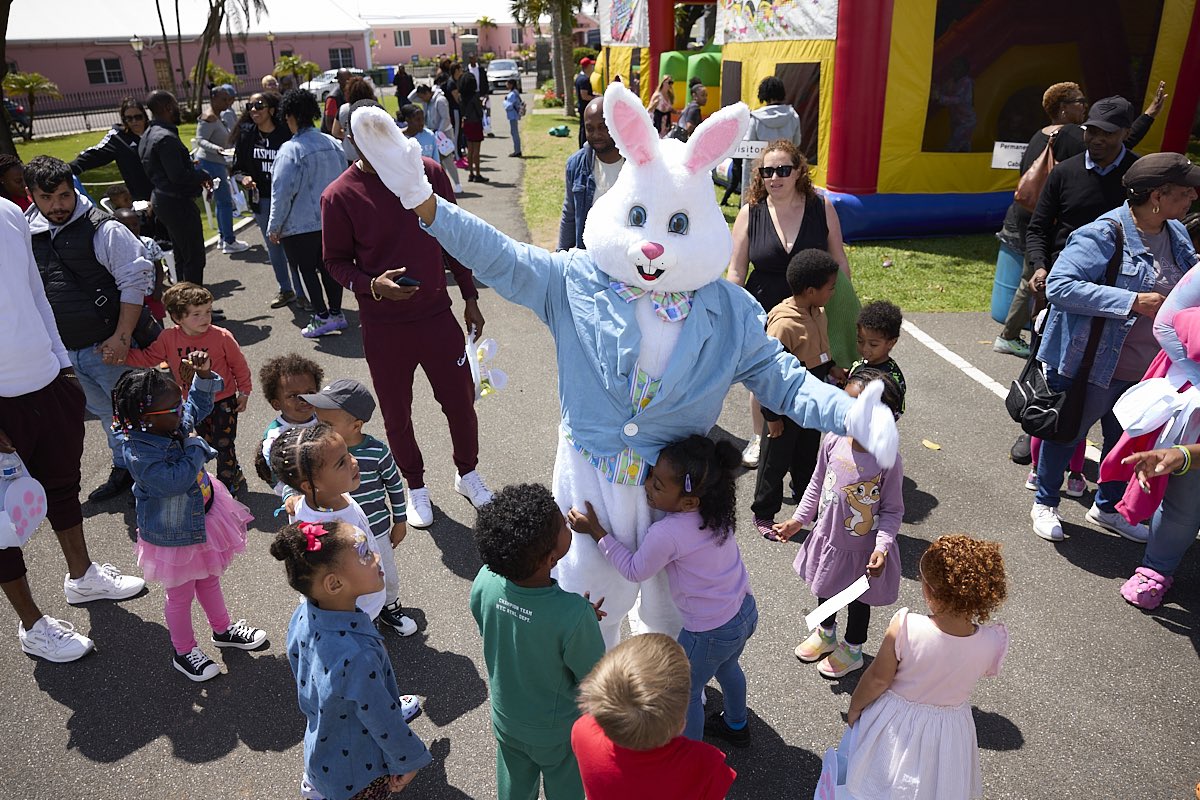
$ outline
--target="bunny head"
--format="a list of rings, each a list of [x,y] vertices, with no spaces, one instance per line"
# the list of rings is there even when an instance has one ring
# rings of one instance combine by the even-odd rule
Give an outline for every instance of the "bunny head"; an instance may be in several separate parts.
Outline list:
[[[749,111],[742,102],[722,109],[697,126],[687,143],[660,139],[638,97],[620,84],[614,83],[604,93],[604,116],[613,139],[626,162],[613,186],[590,208],[583,238],[588,252],[611,279],[652,291],[691,291],[720,278],[728,264],[733,245],[729,228],[715,198],[710,171],[742,141],[749,124]]]

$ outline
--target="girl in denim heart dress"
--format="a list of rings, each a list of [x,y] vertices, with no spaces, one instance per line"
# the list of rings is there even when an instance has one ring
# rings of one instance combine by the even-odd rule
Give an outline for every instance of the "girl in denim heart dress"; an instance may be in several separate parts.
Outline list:
[[[168,374],[155,369],[135,369],[124,373],[113,390],[114,430],[122,435],[124,454],[135,482],[133,490],[137,507],[137,558],[147,580],[161,582],[165,591],[165,619],[175,653],[173,666],[192,681],[206,681],[220,674],[220,668],[198,647],[191,621],[192,600],[198,599],[212,628],[212,641],[216,646],[253,650],[266,644],[266,632],[247,625],[244,619],[231,624],[219,581],[235,555],[245,549],[247,523],[253,519],[246,507],[234,500],[226,487],[203,467],[217,453],[194,432],[195,425],[213,410],[213,394],[224,386],[221,376],[213,372],[207,354],[197,350],[186,359],[195,370],[188,398],[184,404],[180,388]]]

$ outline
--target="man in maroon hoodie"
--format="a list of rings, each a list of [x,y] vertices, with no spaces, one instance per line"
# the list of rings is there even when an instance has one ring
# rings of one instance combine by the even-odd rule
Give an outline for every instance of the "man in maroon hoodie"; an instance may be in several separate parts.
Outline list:
[[[478,471],[478,425],[474,407],[474,383],[464,355],[464,333],[453,313],[444,270],[448,265],[465,302],[464,322],[481,334],[484,325],[471,272],[444,251],[435,239],[420,228],[416,214],[404,208],[360,153],[360,159],[324,190],[321,198],[324,265],[331,276],[357,296],[365,355],[382,412],[391,450],[409,489],[408,524],[422,529],[432,523],[432,505],[424,480],[424,462],[415,437],[411,414],[413,378],[418,365],[423,369],[448,420],[457,472],[453,488],[479,508],[492,497]],[[454,203],[450,181],[437,163],[425,158],[425,171],[436,193]],[[403,285],[403,279],[415,279],[420,285]],[[366,99],[355,106],[377,104]],[[353,140],[352,128],[346,134]]]

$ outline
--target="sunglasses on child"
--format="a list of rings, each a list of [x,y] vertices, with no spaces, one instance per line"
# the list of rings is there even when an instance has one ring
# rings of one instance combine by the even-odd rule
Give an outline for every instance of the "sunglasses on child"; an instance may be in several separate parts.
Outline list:
[[[773,177],[777,174],[781,178],[789,177],[792,172],[795,168],[791,165],[782,165],[780,166],[765,166],[759,167],[759,172],[762,177],[768,179]]]
[[[142,412],[142,417],[161,415],[166,415],[170,414],[181,415],[184,407],[184,403],[181,399],[179,403],[175,408],[155,411]]]

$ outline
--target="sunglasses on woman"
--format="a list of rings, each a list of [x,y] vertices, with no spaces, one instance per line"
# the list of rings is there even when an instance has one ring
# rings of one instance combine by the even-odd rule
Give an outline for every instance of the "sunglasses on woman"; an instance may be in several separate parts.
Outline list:
[[[247,107],[252,110],[260,110],[264,109],[268,107],[265,101],[259,100],[247,104]]]
[[[782,165],[780,166],[763,166],[759,168],[760,175],[764,178],[769,179],[777,175],[782,178],[789,177],[794,168],[792,165]]]

